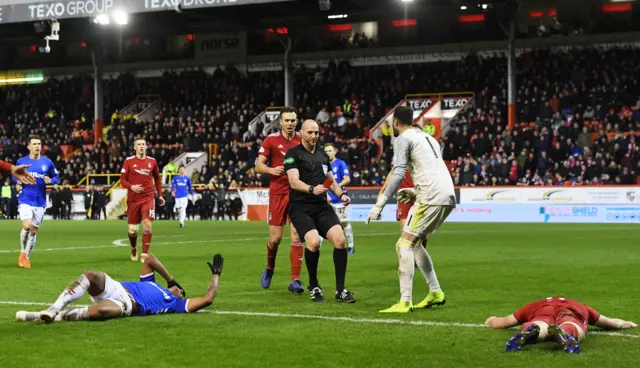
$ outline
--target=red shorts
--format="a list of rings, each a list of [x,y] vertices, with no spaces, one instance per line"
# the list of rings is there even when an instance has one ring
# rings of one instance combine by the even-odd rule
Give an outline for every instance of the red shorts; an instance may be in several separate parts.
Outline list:
[[[289,212],[289,206],[290,200],[288,194],[275,194],[269,196],[268,219],[268,225],[275,226],[284,226],[286,225]]]
[[[134,225],[138,225],[144,220],[154,220],[155,216],[155,199],[151,200],[134,202],[127,202],[127,210],[128,224]]]
[[[414,202],[410,202],[412,203],[406,204],[398,203],[397,208],[397,212],[396,217],[397,221],[404,220],[408,219],[408,215],[412,206],[413,206]]]
[[[571,322],[582,328],[586,334],[588,328],[587,324],[583,321],[579,319],[573,311],[569,309],[562,309],[557,311],[555,307],[551,306],[546,306],[539,309],[536,313],[528,322],[533,322],[538,321],[543,322],[549,325],[554,324],[559,326],[564,323]],[[529,327],[530,323],[522,324],[522,328]]]

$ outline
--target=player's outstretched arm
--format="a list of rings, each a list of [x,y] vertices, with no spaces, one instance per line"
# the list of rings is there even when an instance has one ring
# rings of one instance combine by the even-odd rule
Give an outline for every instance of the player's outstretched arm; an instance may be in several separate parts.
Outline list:
[[[494,316],[490,317],[485,321],[485,325],[490,328],[501,329],[512,327],[520,324],[513,314],[510,315],[503,317],[496,317]]]
[[[621,319],[613,318],[609,318],[603,315],[601,315],[599,319],[595,322],[595,326],[607,329],[624,329],[633,328],[638,326],[637,324],[631,321],[626,321]]]
[[[207,262],[208,265],[212,273],[210,284],[204,296],[200,297],[194,297],[189,299],[187,305],[187,309],[189,313],[194,313],[213,304],[217,290],[219,278],[223,269],[224,257],[220,254],[216,254],[213,258],[213,263]]]

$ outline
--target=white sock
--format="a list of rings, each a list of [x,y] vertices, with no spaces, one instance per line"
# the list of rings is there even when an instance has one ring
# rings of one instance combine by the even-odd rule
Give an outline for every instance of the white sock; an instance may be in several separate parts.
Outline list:
[[[441,289],[436,275],[432,261],[429,254],[424,247],[420,245],[416,245],[413,249],[415,260],[418,267],[422,273],[429,287],[429,291],[433,292]]]
[[[25,252],[27,259],[31,258],[30,257],[30,255],[34,248],[35,247],[37,235],[33,235],[29,232],[27,240]]]
[[[27,238],[29,234],[29,231],[24,229],[22,229],[20,234],[21,248],[21,252],[24,253],[25,253],[27,246]]]
[[[405,302],[412,302],[412,290],[414,271],[414,256],[413,249],[410,247],[404,246],[397,244],[396,248],[399,260],[398,276],[399,276],[401,298],[400,301]]]
[[[352,226],[349,222],[344,228],[348,245],[348,248],[354,248],[354,239]]]
[[[78,308],[67,310],[55,317],[57,321],[58,319],[66,321],[80,321],[89,319],[88,311],[88,307],[84,307],[82,308]]]
[[[62,292],[54,303],[48,308],[58,314],[64,307],[83,296],[86,291],[89,287],[90,283],[87,277],[83,274],[73,283]]]
[[[186,216],[186,208],[180,208],[179,211],[179,220],[180,224],[184,224],[184,223]]]

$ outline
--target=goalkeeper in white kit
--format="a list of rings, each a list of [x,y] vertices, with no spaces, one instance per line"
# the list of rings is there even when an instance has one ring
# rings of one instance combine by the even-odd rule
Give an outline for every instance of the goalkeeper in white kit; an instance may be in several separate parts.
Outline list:
[[[398,192],[398,201],[407,203],[416,200],[411,209],[402,234],[395,245],[399,260],[400,302],[380,312],[385,313],[407,313],[413,311],[412,296],[412,288],[415,262],[430,286],[430,294],[425,301],[436,291],[442,294],[430,258],[421,244],[428,234],[438,229],[456,206],[455,189],[448,169],[441,156],[440,145],[434,138],[421,130],[413,127],[413,110],[402,106],[396,109],[393,116],[393,130],[396,137],[394,151],[394,170],[385,191],[379,196],[376,204],[369,214],[367,222],[380,219],[382,210],[405,177],[406,170],[409,169],[415,185],[414,189],[403,189]],[[437,290],[432,290],[432,285],[437,285]]]

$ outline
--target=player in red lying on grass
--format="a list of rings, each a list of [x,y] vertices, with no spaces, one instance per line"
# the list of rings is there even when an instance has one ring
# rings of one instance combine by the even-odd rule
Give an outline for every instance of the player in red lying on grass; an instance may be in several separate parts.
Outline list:
[[[562,297],[548,297],[548,298],[532,302],[521,308],[514,313],[504,317],[489,317],[485,323],[488,327],[500,329],[521,325],[520,331],[508,340],[505,348],[507,352],[521,350],[524,345],[549,340],[555,341],[561,345],[567,353],[580,353],[580,342],[585,338],[588,325],[593,325],[606,329],[625,329],[637,327],[636,323],[619,319],[606,317],[587,305],[574,300]]]

